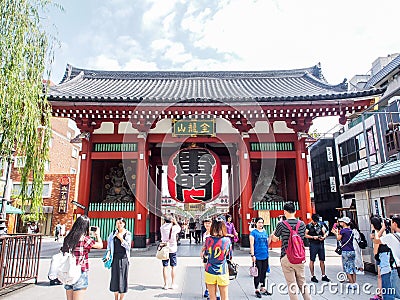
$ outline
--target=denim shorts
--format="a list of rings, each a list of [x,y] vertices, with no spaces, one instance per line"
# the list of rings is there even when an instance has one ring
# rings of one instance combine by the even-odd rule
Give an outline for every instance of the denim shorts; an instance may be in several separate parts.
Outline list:
[[[174,253],[169,253],[169,259],[167,260],[162,260],[163,267],[167,267],[168,265],[168,261],[171,267],[173,267],[177,266],[177,259],[176,252]]]
[[[82,272],[80,277],[76,283],[72,285],[64,285],[65,290],[71,290],[76,291],[80,290],[85,289],[88,287],[88,276],[87,271],[83,272]]]

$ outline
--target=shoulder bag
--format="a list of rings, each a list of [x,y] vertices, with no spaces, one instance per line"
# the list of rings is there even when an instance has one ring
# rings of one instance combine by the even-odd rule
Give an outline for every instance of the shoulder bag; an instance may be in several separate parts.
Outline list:
[[[157,248],[156,257],[157,258],[161,260],[168,260],[169,258],[169,251],[168,242],[161,242],[158,246]],[[171,238],[173,226],[173,223],[170,230],[170,231],[168,240],[172,239]]]
[[[229,279],[231,280],[236,279],[238,273],[238,269],[239,265],[235,263],[230,259],[227,259],[227,262],[229,274]]]
[[[48,274],[48,278],[51,280],[57,279],[64,284],[72,285],[76,283],[79,279],[81,275],[81,265],[76,263],[76,257],[70,253],[67,252],[65,253],[60,252],[60,253],[53,255],[50,265],[50,268]]]
[[[343,254],[342,253],[342,249],[345,245],[349,244],[348,243],[351,239],[353,235],[353,232],[352,232],[349,238],[346,242],[345,244],[341,245],[341,243],[339,242],[336,249],[335,248],[335,252],[339,255]]]

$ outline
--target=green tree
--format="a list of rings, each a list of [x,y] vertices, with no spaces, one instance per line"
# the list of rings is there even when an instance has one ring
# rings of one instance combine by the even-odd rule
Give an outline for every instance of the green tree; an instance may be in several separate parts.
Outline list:
[[[51,2],[46,0],[0,0],[0,135],[0,157],[6,160],[11,156],[14,148],[17,155],[25,157],[25,166],[20,169],[22,190],[20,195],[23,204],[29,201],[31,205],[31,210],[39,219],[42,202],[42,195],[45,163],[48,158],[48,145],[51,134],[50,122],[51,108],[47,100],[45,93],[43,78],[49,78],[49,71],[53,56],[52,38],[46,31],[42,23],[43,19],[41,14],[46,12]],[[28,194],[28,182],[32,182],[32,191]]]

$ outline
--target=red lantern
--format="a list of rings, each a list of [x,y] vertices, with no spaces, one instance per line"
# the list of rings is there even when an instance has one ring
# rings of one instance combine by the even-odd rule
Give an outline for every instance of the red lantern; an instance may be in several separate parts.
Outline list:
[[[174,153],[169,160],[168,165],[168,189],[171,197],[179,202],[190,203],[208,202],[215,199],[221,193],[222,177],[222,170],[221,163],[218,156],[213,152],[205,148],[194,147],[180,150]]]

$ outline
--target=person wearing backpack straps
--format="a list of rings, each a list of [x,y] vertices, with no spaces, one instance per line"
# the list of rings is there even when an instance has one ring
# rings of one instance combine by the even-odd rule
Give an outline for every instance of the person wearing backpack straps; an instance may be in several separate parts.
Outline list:
[[[320,222],[320,216],[317,214],[313,214],[311,217],[312,220],[306,227],[305,237],[308,238],[309,242],[310,262],[309,266],[311,274],[311,281],[317,283],[319,282],[315,275],[314,270],[314,265],[317,255],[318,255],[319,262],[322,275],[321,281],[330,282],[330,280],[327,276],[325,270],[325,246],[324,242],[328,234],[324,226]]]
[[[281,267],[287,283],[289,296],[291,300],[298,299],[297,292],[297,286],[300,290],[304,299],[307,300],[311,299],[308,289],[306,286],[305,271],[305,252],[303,240],[305,233],[306,227],[303,221],[298,220],[295,216],[296,210],[292,201],[284,204],[284,215],[286,219],[278,223],[274,233],[271,234],[269,242],[277,242],[280,238],[282,242],[281,251]]]
[[[64,239],[63,245],[60,250],[64,253],[72,253],[76,258],[76,263],[81,265],[81,276],[75,284],[71,285],[64,285],[66,292],[67,300],[82,300],[85,292],[88,286],[88,275],[89,265],[88,254],[91,248],[102,249],[103,245],[100,235],[100,229],[98,228],[94,232],[96,241],[89,236],[89,230],[90,220],[87,216],[83,215],[78,217],[68,234]]]
[[[382,243],[387,245],[391,249],[394,259],[394,265],[392,265],[391,278],[391,282],[392,286],[395,290],[395,298],[400,299],[400,215],[393,215],[391,218],[391,233],[383,235],[386,229],[385,222],[382,222],[382,226],[381,230],[377,233],[373,243]]]
[[[177,234],[181,231],[181,227],[178,224],[175,218],[170,215],[166,215],[164,218],[164,224],[160,227],[161,239],[162,242],[166,242],[169,248],[169,259],[166,260],[162,260],[163,270],[163,278],[164,282],[163,289],[177,289],[177,285],[175,283],[175,271],[177,264],[177,257],[176,253],[178,248],[177,245]],[[168,288],[167,281],[167,276],[168,262],[171,268],[171,284]]]
[[[116,229],[112,231],[107,240],[107,254],[105,258],[112,259],[111,270],[111,278],[109,287],[110,291],[114,293],[114,300],[122,300],[127,292],[128,288],[129,261],[132,238],[131,232],[125,228],[126,222],[122,217],[116,219],[115,223]]]

